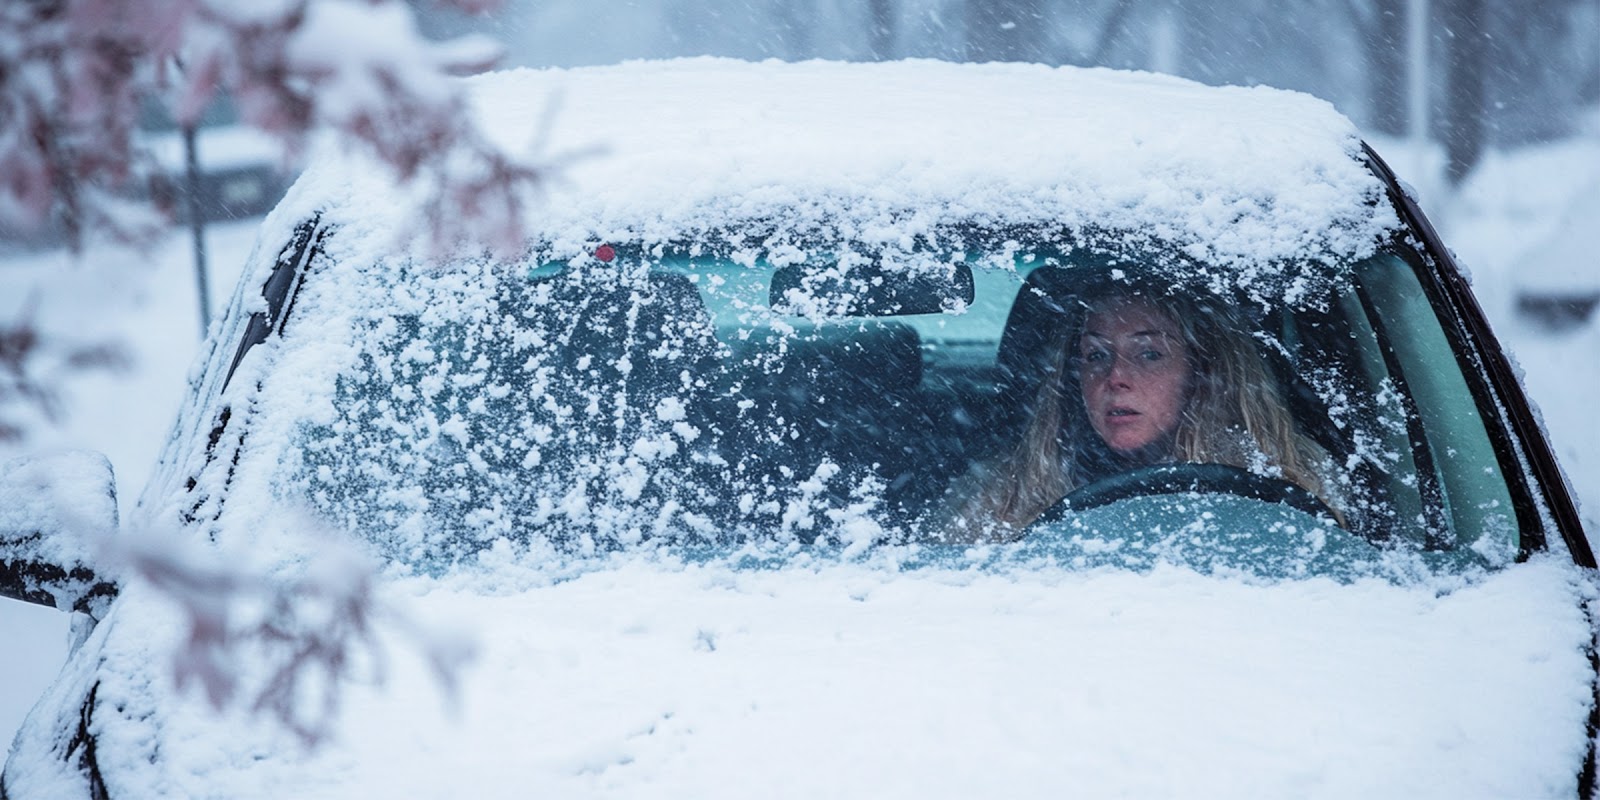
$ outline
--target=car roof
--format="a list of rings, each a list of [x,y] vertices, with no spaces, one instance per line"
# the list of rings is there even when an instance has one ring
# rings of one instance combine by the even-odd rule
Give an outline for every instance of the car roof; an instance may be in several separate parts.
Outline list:
[[[1021,64],[760,62],[696,58],[570,69],[510,70],[467,79],[474,110],[497,143],[560,169],[527,215],[533,239],[548,243],[681,240],[740,230],[779,239],[817,234],[889,243],[961,224],[1142,231],[1214,263],[1258,263],[1311,256],[1360,257],[1397,224],[1376,178],[1364,167],[1357,129],[1328,103],[1304,94],[1261,87],[1215,87],[1150,73]],[[372,163],[337,146],[317,156],[283,206],[283,227],[321,211],[331,223],[392,234],[416,220],[423,189],[399,193]]]

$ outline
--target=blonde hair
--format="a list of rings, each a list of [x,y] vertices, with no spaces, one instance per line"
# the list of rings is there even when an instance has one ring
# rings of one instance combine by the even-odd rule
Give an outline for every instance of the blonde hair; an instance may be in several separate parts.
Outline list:
[[[1046,344],[1050,357],[1018,444],[986,470],[979,490],[963,506],[958,527],[973,535],[1015,534],[1088,479],[1085,473],[1092,450],[1106,450],[1088,422],[1074,357],[1089,313],[1106,307],[1144,301],[1175,324],[1186,346],[1192,371],[1190,392],[1171,439],[1158,445],[1157,460],[1225,464],[1284,479],[1327,499],[1318,470],[1328,463],[1326,451],[1296,429],[1278,382],[1237,310],[1221,302],[1201,302],[1184,296],[1120,286],[1103,294],[1079,299]]]

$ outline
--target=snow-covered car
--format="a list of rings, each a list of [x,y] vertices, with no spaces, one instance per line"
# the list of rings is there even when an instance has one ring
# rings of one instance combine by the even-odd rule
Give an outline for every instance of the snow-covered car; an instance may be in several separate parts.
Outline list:
[[[1554,233],[1532,248],[1518,260],[1518,268],[1512,276],[1512,289],[1518,314],[1549,331],[1565,331],[1580,327],[1591,318],[1600,300],[1600,270],[1596,269],[1596,254],[1600,236],[1595,229],[1594,221],[1600,218],[1600,186],[1577,198]]]
[[[171,681],[170,654],[200,635],[148,582],[114,580],[67,531],[115,514],[106,468],[89,456],[11,465],[0,490],[35,499],[0,524],[6,593],[83,612],[83,640],[16,736],[0,786],[5,798],[207,796],[920,796],[1572,797],[1594,789],[1594,558],[1548,440],[1448,250],[1356,128],[1321,100],[1266,88],[1217,88],[1150,74],[1021,65],[760,63],[699,59],[585,69],[506,72],[470,79],[476,111],[512,146],[526,142],[558,95],[549,152],[578,152],[527,219],[532,238],[518,257],[405,243],[423,203],[344,150],[316,159],[267,220],[225,320],[216,328],[155,476],[122,528],[181,537],[287,581],[324,567],[314,530],[380,560],[381,590],[432,623],[471,630],[480,650],[450,705],[439,701],[425,665],[394,655],[382,685],[346,685],[318,749],[237,710],[218,713]],[[236,681],[269,688],[281,672],[241,659]]]

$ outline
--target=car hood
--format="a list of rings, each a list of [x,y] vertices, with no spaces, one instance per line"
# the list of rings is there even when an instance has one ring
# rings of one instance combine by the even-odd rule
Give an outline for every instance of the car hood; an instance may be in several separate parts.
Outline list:
[[[945,568],[900,571],[881,563],[822,563],[757,569],[634,558],[572,575],[402,580],[389,587],[425,623],[472,634],[480,648],[453,704],[399,639],[391,640],[385,682],[350,687],[329,743],[307,751],[281,730],[233,713],[214,715],[196,695],[175,692],[166,673],[181,628],[160,599],[132,589],[23,728],[6,775],[19,797],[55,771],[89,685],[98,684],[92,730],[99,769],[112,797],[586,796],[699,797],[796,796],[1204,796],[1572,796],[1584,751],[1591,686],[1585,574],[1548,556],[1494,573],[1397,584],[1383,580],[1263,582],[1161,566],[1149,571]]]

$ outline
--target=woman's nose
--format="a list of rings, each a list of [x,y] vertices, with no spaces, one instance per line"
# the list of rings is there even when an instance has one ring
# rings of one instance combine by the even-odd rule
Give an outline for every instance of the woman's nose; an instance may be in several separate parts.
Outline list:
[[[1125,359],[1118,355],[1111,355],[1110,364],[1106,374],[1106,379],[1109,385],[1126,387],[1130,385],[1132,374],[1131,364]]]

